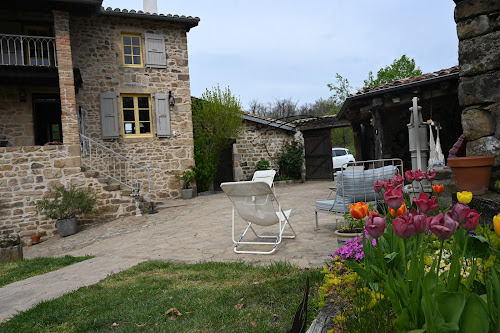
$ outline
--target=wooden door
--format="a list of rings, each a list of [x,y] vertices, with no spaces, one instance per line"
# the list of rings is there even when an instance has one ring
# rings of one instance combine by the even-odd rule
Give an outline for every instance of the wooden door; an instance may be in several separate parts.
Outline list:
[[[315,179],[333,179],[332,153],[331,140],[331,131],[330,127],[325,129],[319,129],[307,131],[303,131],[305,152],[306,173],[306,177],[308,180]]]
[[[234,181],[233,171],[233,167],[232,150],[233,146],[231,143],[231,146],[223,150],[221,153],[219,161],[219,165],[216,176],[214,180],[214,191],[222,191],[220,184],[224,182],[230,182]]]

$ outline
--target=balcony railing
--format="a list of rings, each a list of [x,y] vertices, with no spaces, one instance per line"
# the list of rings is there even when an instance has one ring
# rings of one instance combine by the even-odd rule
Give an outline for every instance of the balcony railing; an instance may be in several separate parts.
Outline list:
[[[56,46],[55,37],[30,36],[22,35],[0,34],[0,65],[33,66],[57,67]]]

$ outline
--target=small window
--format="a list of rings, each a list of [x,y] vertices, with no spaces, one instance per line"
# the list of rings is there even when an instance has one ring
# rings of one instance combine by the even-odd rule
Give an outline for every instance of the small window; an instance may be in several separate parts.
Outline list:
[[[151,137],[152,135],[151,109],[150,104],[150,95],[121,95],[122,120],[124,133],[124,137]]]
[[[131,67],[142,67],[142,56],[141,39],[141,35],[122,35],[123,56],[123,60],[124,66]]]
[[[343,150],[336,150],[335,153],[336,156],[342,156],[346,155],[346,152]]]

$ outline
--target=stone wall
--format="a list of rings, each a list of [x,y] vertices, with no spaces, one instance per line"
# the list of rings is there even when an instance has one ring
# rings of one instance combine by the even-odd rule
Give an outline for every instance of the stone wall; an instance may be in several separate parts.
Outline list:
[[[233,152],[234,174],[235,181],[241,181],[246,180],[253,175],[257,162],[261,160],[266,160],[270,162],[272,169],[278,171],[278,167],[277,158],[284,144],[293,140],[294,138],[303,144],[303,139],[301,134],[249,121],[243,121],[244,127],[241,135],[233,146]]]
[[[36,201],[49,193],[52,187],[72,184],[76,186],[93,188],[97,194],[99,211],[97,215],[86,217],[88,221],[104,220],[124,215],[130,215],[134,208],[134,200],[124,191],[108,191],[105,183],[101,183],[95,178],[88,178],[81,172],[79,152],[80,148],[78,145],[47,146],[0,147],[0,215],[2,219],[0,226],[0,234],[5,235],[15,232],[19,234],[26,244],[30,236],[38,230],[44,236],[51,236],[57,233],[54,220],[48,220],[37,212],[35,208]]]
[[[500,169],[500,34],[500,2],[496,0],[454,0],[456,4],[455,11],[455,20],[457,24],[457,33],[459,40],[459,62],[460,66],[459,101],[462,108],[462,125],[464,133],[468,140],[466,152],[467,156],[484,155],[495,155],[495,170]]]
[[[19,92],[16,86],[2,86],[0,90],[0,141],[5,141],[6,146],[13,146],[34,145],[34,134],[33,113],[30,100],[26,102],[19,102]]]
[[[152,164],[152,200],[160,200],[180,197],[181,184],[173,175],[181,173],[194,163],[193,136],[191,114],[191,99],[189,77],[186,28],[182,25],[163,21],[145,20],[124,17],[104,16],[90,17],[72,17],[70,21],[71,40],[74,66],[80,69],[84,84],[77,94],[77,104],[87,112],[86,121],[87,135],[119,153],[142,165]],[[170,109],[172,136],[164,138],[153,137],[149,138],[123,138],[123,129],[121,129],[120,139],[102,140],[101,133],[99,95],[103,92],[146,94],[151,95],[151,103],[153,134],[156,127],[155,93],[167,94],[170,90],[175,99],[175,106]],[[121,33],[138,34],[152,33],[164,35],[167,55],[167,68],[135,68],[122,66]],[[142,42],[144,52],[144,38]]]

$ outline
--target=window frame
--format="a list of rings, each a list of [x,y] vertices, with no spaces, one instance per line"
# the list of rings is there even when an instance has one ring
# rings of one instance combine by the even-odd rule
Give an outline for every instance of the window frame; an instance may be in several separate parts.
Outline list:
[[[121,36],[121,46],[122,56],[123,66],[128,67],[140,68],[144,67],[143,54],[142,35],[140,34],[134,34],[122,33]],[[133,48],[130,49],[132,53],[128,54],[125,53],[125,47],[124,38],[128,37],[132,38],[137,37],[139,38],[139,50],[140,64],[126,64],[125,59],[126,55],[128,55],[132,57],[132,63],[133,61],[134,56],[133,52]],[[130,45],[132,48],[132,44]]]
[[[121,123],[121,128],[123,132],[123,138],[146,138],[153,137],[154,135],[153,123],[152,114],[151,99],[151,95],[147,94],[120,94],[119,96]],[[123,97],[133,97],[134,111],[134,117],[135,129],[140,131],[140,123],[146,121],[139,121],[139,109],[145,109],[143,108],[139,108],[138,101],[138,97],[147,97],[148,99],[149,113],[150,133],[141,134],[140,132],[132,134],[126,134],[125,129],[125,123],[131,123],[131,121],[125,121],[123,103]]]

